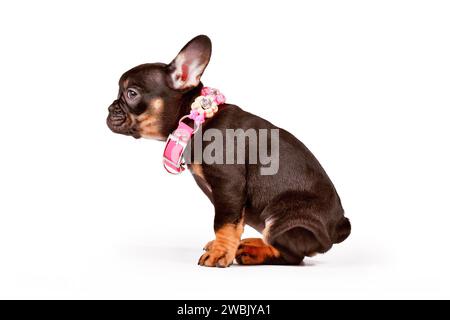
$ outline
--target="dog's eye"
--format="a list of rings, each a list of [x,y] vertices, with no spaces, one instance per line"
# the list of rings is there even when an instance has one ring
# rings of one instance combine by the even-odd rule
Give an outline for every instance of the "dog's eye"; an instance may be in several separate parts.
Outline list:
[[[127,97],[132,100],[133,99],[139,94],[134,90],[132,89],[128,89],[127,92]]]

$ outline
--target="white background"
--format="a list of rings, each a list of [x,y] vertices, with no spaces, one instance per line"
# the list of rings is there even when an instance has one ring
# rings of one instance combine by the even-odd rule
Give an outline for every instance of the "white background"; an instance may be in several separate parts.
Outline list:
[[[0,298],[289,298],[450,298],[449,255],[449,169],[450,7],[447,1],[145,1],[5,1],[0,4],[1,59],[0,64]],[[336,186],[354,230],[350,238],[324,255],[306,260],[305,267],[232,267],[224,270],[196,266],[204,244],[213,238],[213,207],[197,187],[189,173],[170,177],[160,165],[163,143],[115,135],[104,125],[108,106],[116,96],[118,79],[125,70],[144,62],[169,62],[187,41],[201,33],[209,35],[213,42],[213,58],[202,80],[205,84],[222,89],[230,101],[292,132],[308,146],[323,164]],[[174,199],[172,189],[187,190]]]

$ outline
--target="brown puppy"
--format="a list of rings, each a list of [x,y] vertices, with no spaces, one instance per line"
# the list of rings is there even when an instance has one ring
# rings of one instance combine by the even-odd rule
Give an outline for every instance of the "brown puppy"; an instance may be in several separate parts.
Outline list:
[[[200,257],[199,265],[227,267],[236,259],[238,263],[247,265],[264,264],[300,264],[305,257],[328,251],[334,243],[339,243],[349,236],[351,228],[333,184],[315,157],[302,143],[289,133],[265,120],[247,112],[232,104],[223,104],[213,118],[207,120],[202,127],[200,134],[214,128],[226,137],[226,130],[275,130],[279,133],[276,142],[272,136],[267,141],[269,146],[278,145],[277,174],[265,175],[260,170],[267,165],[258,158],[256,162],[251,162],[246,154],[244,162],[231,164],[215,163],[197,163],[188,165],[197,183],[213,203],[215,210],[214,227],[216,238],[205,246],[206,252]],[[181,117],[189,113],[192,102],[198,97],[203,86],[200,79],[209,61],[211,53],[211,43],[208,37],[202,35],[191,40],[170,64],[156,63],[140,65],[126,72],[120,79],[118,99],[111,104],[107,121],[108,126],[113,132],[130,135],[136,138],[144,137],[164,140],[176,128]],[[240,241],[245,223],[263,233],[264,239],[247,239]],[[208,147],[212,141],[202,141],[202,150]],[[252,148],[250,140],[245,140],[245,147]],[[187,163],[194,163],[193,158],[186,156]],[[194,148],[189,144],[188,149]]]

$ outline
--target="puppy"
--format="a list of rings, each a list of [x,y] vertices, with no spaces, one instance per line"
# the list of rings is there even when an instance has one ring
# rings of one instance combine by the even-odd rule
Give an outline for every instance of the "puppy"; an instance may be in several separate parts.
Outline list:
[[[250,163],[247,156],[244,163],[227,164],[194,162],[190,156],[186,160],[196,182],[214,205],[215,213],[214,221],[215,239],[206,245],[204,254],[199,259],[199,265],[211,267],[228,267],[234,260],[243,265],[279,264],[284,265],[299,265],[305,257],[327,252],[335,243],[340,243],[349,236],[351,228],[349,220],[345,218],[340,199],[327,174],[311,152],[290,133],[257,116],[243,110],[235,105],[226,103],[219,106],[216,114],[203,123],[199,132],[215,129],[226,135],[225,131],[231,129],[278,130],[278,172],[269,176],[261,174],[262,162]],[[211,57],[211,40],[206,36],[200,35],[188,42],[170,64],[154,63],[140,65],[124,73],[120,79],[118,98],[109,107],[107,125],[113,132],[126,135],[164,140],[176,129],[181,118],[190,113],[192,102],[201,95],[203,86],[200,79]],[[240,239],[246,223],[263,234],[263,238]],[[208,147],[209,142],[202,142],[202,150]],[[186,150],[192,150],[193,144],[189,143]],[[188,119],[188,125],[193,127],[195,123]],[[274,137],[268,143],[275,146]]]

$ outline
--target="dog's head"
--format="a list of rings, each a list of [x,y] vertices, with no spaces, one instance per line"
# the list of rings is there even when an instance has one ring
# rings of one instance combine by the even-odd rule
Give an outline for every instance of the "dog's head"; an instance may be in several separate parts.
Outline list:
[[[170,64],[158,63],[143,64],[133,68],[122,75],[119,82],[119,91],[117,99],[108,107],[109,113],[107,120],[107,125],[113,132],[132,136],[136,138],[144,137],[158,139],[165,139],[176,126],[179,119],[188,112],[186,105],[199,94],[201,87],[200,79],[209,61],[211,53],[211,40],[206,36],[200,35],[188,42]]]

